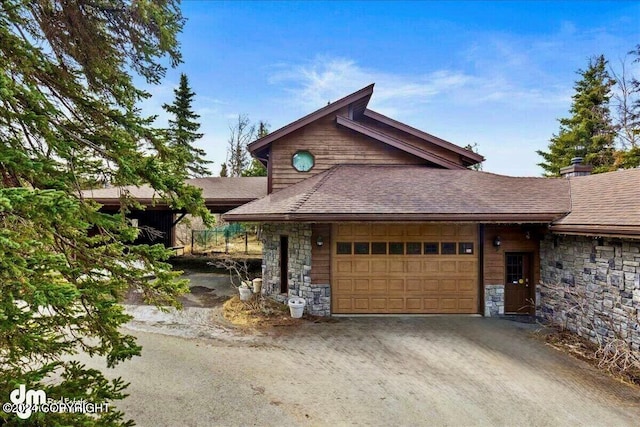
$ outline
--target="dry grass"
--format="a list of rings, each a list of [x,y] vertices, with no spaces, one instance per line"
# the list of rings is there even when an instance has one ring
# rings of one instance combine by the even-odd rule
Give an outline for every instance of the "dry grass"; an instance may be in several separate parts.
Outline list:
[[[551,346],[561,351],[568,353],[577,358],[586,362],[599,369],[606,371],[614,377],[625,382],[640,385],[640,367],[627,364],[623,365],[619,363],[620,358],[614,358],[610,355],[602,355],[603,348],[569,331],[555,329],[550,333],[545,334],[544,339]],[[611,363],[612,359],[615,363]]]
[[[298,325],[307,321],[309,317],[305,315],[300,319],[295,319],[290,316],[289,309],[285,304],[279,303],[268,298],[254,296],[248,301],[241,301],[237,295],[233,297],[224,303],[223,308],[223,313],[225,318],[234,325],[242,328],[261,329],[268,329],[273,327]]]

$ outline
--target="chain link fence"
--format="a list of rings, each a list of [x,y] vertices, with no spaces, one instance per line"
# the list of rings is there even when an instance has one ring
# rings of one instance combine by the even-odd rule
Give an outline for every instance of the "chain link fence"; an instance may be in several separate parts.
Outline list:
[[[248,236],[248,232],[242,224],[234,223],[205,230],[192,230],[191,241],[192,254],[199,254],[217,251],[229,253],[229,241],[240,235],[244,235],[246,243]],[[245,244],[245,252],[248,251]]]

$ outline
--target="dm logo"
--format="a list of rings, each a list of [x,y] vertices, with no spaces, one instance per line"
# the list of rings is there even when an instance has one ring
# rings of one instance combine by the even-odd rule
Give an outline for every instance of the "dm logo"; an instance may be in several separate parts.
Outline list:
[[[10,394],[10,401],[14,404],[16,409],[15,414],[21,419],[25,419],[29,418],[34,410],[36,410],[38,405],[46,404],[47,400],[45,391],[41,390],[26,390],[26,385],[22,384],[18,388],[13,390]]]

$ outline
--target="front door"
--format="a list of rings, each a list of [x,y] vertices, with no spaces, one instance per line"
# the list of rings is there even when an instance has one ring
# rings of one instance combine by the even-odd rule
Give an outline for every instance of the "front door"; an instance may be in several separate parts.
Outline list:
[[[518,314],[528,314],[532,313],[535,306],[533,299],[533,284],[531,270],[531,253],[506,253],[505,260],[505,271],[506,275],[505,282],[505,313]]]

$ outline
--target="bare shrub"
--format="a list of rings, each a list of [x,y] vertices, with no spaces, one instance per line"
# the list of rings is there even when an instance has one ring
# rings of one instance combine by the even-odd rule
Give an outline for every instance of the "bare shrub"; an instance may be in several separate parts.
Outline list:
[[[227,257],[216,261],[209,262],[208,264],[218,268],[227,270],[229,274],[231,283],[234,287],[238,288],[246,282],[251,282],[253,278],[249,270],[248,264],[246,260],[239,261],[235,259]]]
[[[598,367],[613,373],[621,375],[636,381],[640,380],[640,353],[632,347],[631,331],[639,326],[636,318],[637,310],[628,307],[624,307],[618,302],[614,302],[613,307],[607,309],[599,310],[594,303],[594,298],[588,298],[586,287],[560,283],[555,284],[543,284],[543,314],[548,322],[562,331],[569,331],[595,344],[595,350],[590,350],[591,346],[584,346],[585,351],[594,353],[584,355],[596,361]]]

